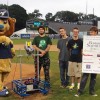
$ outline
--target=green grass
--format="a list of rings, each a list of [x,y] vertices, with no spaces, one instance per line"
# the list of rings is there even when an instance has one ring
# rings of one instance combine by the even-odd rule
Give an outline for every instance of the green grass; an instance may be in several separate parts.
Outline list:
[[[52,39],[52,44],[55,45],[57,44],[58,39]]]
[[[41,99],[44,100],[90,100],[88,99],[93,100],[100,100],[100,94],[99,96],[100,92],[100,83],[99,85],[100,79],[100,75],[97,76],[96,90],[95,88],[97,95],[98,93],[98,97],[93,97],[88,94],[89,86],[89,79],[85,89],[84,94],[85,95],[81,95],[83,96],[76,98],[78,97],[74,97],[74,93],[75,94],[77,90],[75,89],[72,91],[67,90],[69,89],[63,89],[59,87],[60,85],[60,77],[59,72],[58,59],[57,61],[58,56],[58,52],[50,52],[51,65],[50,69],[51,81],[51,85],[52,89],[51,87],[52,92],[46,96],[46,99]],[[24,63],[33,64],[33,60],[32,57],[26,58],[28,57],[23,57],[22,59],[22,63]],[[21,100],[17,98],[19,97],[14,97],[13,95],[7,98],[3,98],[2,100]],[[19,59],[15,57],[12,61],[13,62],[17,62],[15,61],[20,62],[18,61]],[[27,54],[23,51],[20,52],[24,55]],[[18,55],[19,53],[19,51],[15,51],[17,52]],[[11,99],[12,98],[14,99]]]
[[[25,44],[27,40],[28,41],[33,41],[33,39],[12,39],[13,43],[16,44]],[[56,45],[58,40],[56,39],[52,39],[52,44],[55,45]]]

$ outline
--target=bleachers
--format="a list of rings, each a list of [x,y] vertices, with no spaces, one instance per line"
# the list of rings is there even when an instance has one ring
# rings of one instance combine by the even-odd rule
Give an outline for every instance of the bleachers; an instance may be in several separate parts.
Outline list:
[[[70,24],[57,22],[49,22],[49,28],[56,32],[57,33],[59,33],[59,29],[60,27],[64,27],[67,31],[68,35],[72,30],[72,28],[77,27],[78,27],[81,32],[85,32],[89,30],[91,26],[92,25],[83,25],[71,24],[73,23]]]

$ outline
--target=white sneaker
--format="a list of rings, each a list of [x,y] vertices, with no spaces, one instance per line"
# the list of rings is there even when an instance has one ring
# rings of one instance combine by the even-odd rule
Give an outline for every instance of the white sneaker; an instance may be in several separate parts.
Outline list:
[[[78,97],[82,94],[79,92],[73,96]]]
[[[78,97],[79,97],[79,94],[76,94],[73,96]]]
[[[95,94],[91,94],[91,95],[96,97],[97,96],[99,95]]]

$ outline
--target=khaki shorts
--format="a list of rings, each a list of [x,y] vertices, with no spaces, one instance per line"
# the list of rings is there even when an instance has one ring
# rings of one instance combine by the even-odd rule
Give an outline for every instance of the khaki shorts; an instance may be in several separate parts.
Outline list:
[[[68,72],[69,77],[70,76],[81,77],[82,71],[82,63],[72,62],[69,61]]]

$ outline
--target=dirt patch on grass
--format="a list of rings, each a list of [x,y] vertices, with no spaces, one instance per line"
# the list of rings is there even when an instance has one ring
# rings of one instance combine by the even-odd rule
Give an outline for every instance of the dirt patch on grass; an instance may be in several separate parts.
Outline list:
[[[18,49],[24,50],[24,44],[20,44],[18,45],[14,45],[15,50],[20,50]],[[50,51],[58,51],[58,50],[56,45],[51,45]]]

